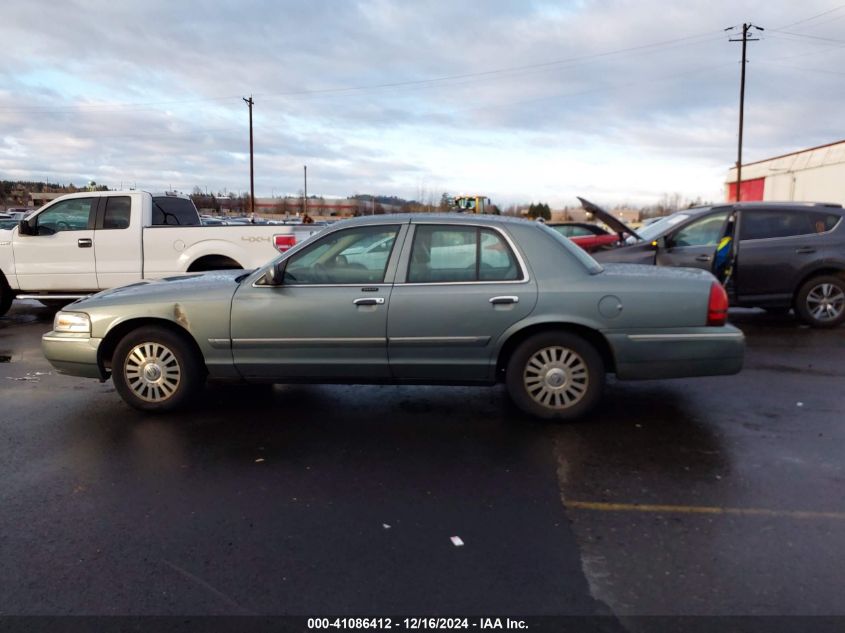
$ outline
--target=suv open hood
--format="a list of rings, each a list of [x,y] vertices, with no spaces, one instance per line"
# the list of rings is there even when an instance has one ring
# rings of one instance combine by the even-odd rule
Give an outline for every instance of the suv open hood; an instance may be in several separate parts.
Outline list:
[[[633,236],[640,241],[643,239],[631,228],[600,207],[582,197],[577,197],[581,203],[584,210],[592,214],[610,227],[616,232],[621,234],[626,233]]]

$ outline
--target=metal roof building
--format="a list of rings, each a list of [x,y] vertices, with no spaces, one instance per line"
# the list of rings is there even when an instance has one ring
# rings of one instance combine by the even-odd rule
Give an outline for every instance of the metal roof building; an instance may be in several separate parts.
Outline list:
[[[845,139],[836,142],[802,150],[751,163],[743,164],[740,192],[742,201],[812,201],[845,203]],[[726,181],[726,199],[732,201],[736,199],[736,167],[729,169]]]

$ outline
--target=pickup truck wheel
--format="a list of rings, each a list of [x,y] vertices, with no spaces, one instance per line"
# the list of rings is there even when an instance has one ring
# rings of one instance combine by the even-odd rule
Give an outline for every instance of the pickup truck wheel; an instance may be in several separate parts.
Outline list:
[[[604,364],[597,350],[588,342],[577,335],[566,332],[547,332],[530,337],[517,347],[509,360],[506,370],[506,383],[511,398],[518,407],[527,413],[545,419],[571,420],[583,415],[594,407],[601,395],[605,379]]]
[[[204,381],[204,369],[194,350],[177,334],[162,327],[148,326],[130,332],[117,344],[112,361],[114,385],[121,397],[131,406],[142,411],[163,412],[174,410],[188,404],[198,392]]]
[[[8,285],[2,275],[0,275],[0,317],[6,314],[10,308],[14,299],[14,293]]]
[[[804,322],[813,327],[822,328],[830,328],[835,327],[845,321],[845,280],[839,277],[830,275],[825,275],[811,278],[800,288],[796,297],[795,308],[798,315]]]

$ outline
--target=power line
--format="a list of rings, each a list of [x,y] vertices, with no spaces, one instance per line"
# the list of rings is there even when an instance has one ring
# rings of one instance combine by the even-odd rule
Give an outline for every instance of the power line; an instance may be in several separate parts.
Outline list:
[[[676,38],[557,60],[488,70],[470,73],[463,73],[423,79],[344,87],[278,92],[280,93],[261,93],[258,97],[286,97],[310,95],[336,94],[367,91],[408,86],[438,84],[450,81],[463,79],[489,77],[505,74],[510,74],[584,62],[622,54],[668,46],[675,44],[708,37],[719,32],[710,31]],[[131,108],[166,105],[176,105],[209,101],[237,100],[238,96],[217,96],[213,97],[153,102],[101,104],[80,104],[66,107],[42,106],[21,107],[17,106],[0,106],[0,110],[9,111],[41,112],[90,111],[102,112],[110,109],[129,112]]]
[[[807,18],[785,25],[778,27],[770,29],[770,30],[775,31],[781,31],[784,29],[790,28],[800,24],[803,24],[824,16],[841,10],[845,8],[845,4],[843,4],[833,8]]]
[[[793,36],[815,40],[824,41],[824,42],[841,43],[845,44],[845,40],[824,37],[807,34],[798,33],[781,30],[777,32],[780,34]]]

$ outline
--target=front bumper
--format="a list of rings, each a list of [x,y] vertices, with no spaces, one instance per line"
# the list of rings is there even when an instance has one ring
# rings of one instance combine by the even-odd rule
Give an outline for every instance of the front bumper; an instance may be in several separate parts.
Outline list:
[[[82,377],[95,378],[102,380],[106,378],[98,363],[98,347],[103,339],[93,338],[86,334],[68,333],[51,331],[42,336],[42,350],[47,359],[59,373]]]
[[[742,369],[745,345],[744,334],[734,326],[726,325],[721,327],[708,327],[617,333],[605,333],[614,353],[617,377],[621,379],[657,379],[736,374]]]

